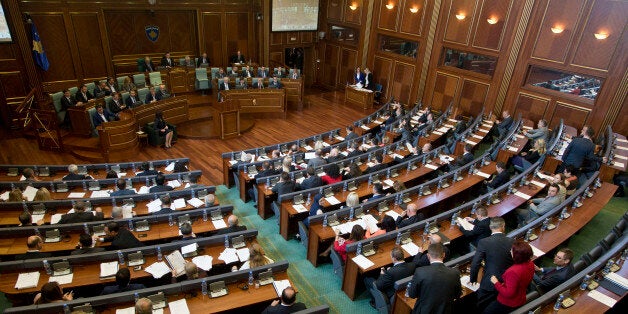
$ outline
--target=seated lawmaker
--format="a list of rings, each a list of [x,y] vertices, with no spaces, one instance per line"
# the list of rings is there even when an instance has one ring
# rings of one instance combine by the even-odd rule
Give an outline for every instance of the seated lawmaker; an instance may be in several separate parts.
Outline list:
[[[150,188],[149,191],[151,193],[156,193],[161,192],[172,191],[174,188],[171,186],[165,184],[165,176],[161,173],[157,175],[155,180],[156,184],[156,185]]]
[[[134,108],[139,106],[143,103],[142,102],[137,95],[137,91],[134,89],[133,89],[129,92],[129,96],[126,100],[125,104],[126,104],[128,108]]]
[[[236,54],[232,56],[231,61],[233,63],[245,63],[245,57],[241,52],[239,49]]]
[[[510,178],[508,173],[505,168],[505,164],[501,161],[496,163],[496,172],[490,180],[485,180],[484,182],[488,191],[492,191],[502,186],[508,182]]]
[[[390,255],[393,266],[389,267],[382,267],[379,273],[379,277],[376,279],[373,277],[364,277],[364,283],[368,290],[372,289],[374,284],[376,289],[382,292],[391,301],[396,292],[394,285],[396,281],[411,276],[415,271],[415,267],[414,263],[406,263],[404,259],[404,252],[400,246],[396,246],[391,249]],[[375,303],[372,295],[370,304],[374,307]]]
[[[262,78],[258,78],[255,82],[252,83],[252,88],[257,89],[264,89],[264,83]]]
[[[73,207],[74,212],[70,213],[64,214],[59,221],[59,224],[77,223],[81,223],[93,221],[103,220],[104,218],[102,211],[98,212],[94,210],[94,213],[85,211],[85,202],[81,201],[77,201]]]
[[[25,211],[20,214],[18,218],[20,222],[20,225],[18,226],[29,226],[42,225],[45,223],[43,219],[38,220],[40,221],[34,222],[32,220],[32,216],[29,212]]]
[[[236,89],[248,89],[248,87],[246,79],[240,79],[238,84],[236,85]]]
[[[85,104],[95,101],[94,96],[89,92],[86,84],[83,84],[75,95],[76,104],[78,105]]]
[[[200,68],[202,66],[200,65],[205,65],[209,66],[210,62],[209,58],[208,57],[206,52],[202,52],[204,53],[199,57],[198,58],[197,62],[196,67]]]
[[[489,226],[490,222],[487,209],[484,207],[480,207],[476,209],[476,218],[467,217],[463,218],[473,225],[473,230],[466,230],[459,226],[460,230],[465,237],[469,243],[472,249],[476,249],[478,241],[491,235],[491,231]]]
[[[152,103],[158,101],[162,99],[160,94],[157,93],[155,88],[154,86],[150,86],[149,91],[150,92],[146,95],[144,103],[147,104]]]
[[[68,174],[62,178],[63,181],[82,180],[92,178],[88,175],[86,175],[78,174],[78,166],[75,164],[70,164],[68,167]]]
[[[278,89],[282,88],[282,85],[280,81],[279,82],[276,76],[269,80],[269,84],[268,86],[269,88]]]
[[[543,155],[546,151],[546,143],[544,139],[539,139],[534,142],[533,147],[526,151],[522,152],[516,156],[513,157],[511,162],[514,166],[519,167],[523,170],[527,170],[530,166],[538,161],[541,155]]]
[[[136,193],[134,189],[127,189],[126,182],[123,178],[119,178],[116,182],[116,186],[117,190],[110,193],[108,194],[111,196],[121,196],[132,195],[136,195]]]
[[[126,292],[147,288],[142,284],[131,284],[130,281],[131,277],[129,269],[125,267],[126,268],[120,268],[117,272],[115,277],[116,281],[116,285],[110,286],[106,286],[101,293],[101,295],[106,295],[115,293]]]
[[[79,242],[77,245],[77,249],[76,249],[69,254],[72,255],[76,255],[96,253],[105,251],[105,248],[99,247],[94,247],[94,242],[92,237],[88,234],[82,233],[79,238]]]
[[[239,270],[244,270],[252,268],[260,267],[265,265],[274,263],[274,261],[265,255],[264,251],[259,244],[255,243],[249,247],[249,259],[241,266]]]
[[[172,202],[170,195],[169,197],[169,194],[164,194],[160,196],[161,205],[160,210],[154,213],[155,215],[162,214],[171,213],[175,211],[171,208]]]
[[[222,83],[219,79],[219,84],[218,89],[221,90],[230,90],[231,88],[229,81],[229,77],[225,76],[222,80]]]
[[[396,218],[396,223],[398,228],[402,228],[409,225],[420,221],[424,219],[423,213],[418,213],[418,208],[416,204],[410,203],[400,216]]]
[[[300,311],[307,309],[304,303],[296,302],[296,291],[291,287],[286,287],[282,292],[280,300],[274,300],[261,314],[284,313],[292,313]]]
[[[228,218],[227,223],[228,221],[228,227],[223,229],[218,230],[215,235],[220,235],[227,234],[235,232],[243,231],[247,230],[246,226],[240,226],[239,223],[238,217],[235,215],[231,214]]]
[[[34,259],[47,258],[53,256],[48,252],[41,252],[43,244],[43,239],[39,236],[33,235],[35,236],[29,236],[27,240],[27,248],[28,248],[26,253],[22,254],[15,255],[15,260],[21,260]]]
[[[41,289],[40,293],[37,294],[34,298],[34,304],[40,304],[55,303],[71,301],[73,300],[73,291],[68,292],[64,294],[62,289],[57,281],[53,281],[44,284]]]
[[[442,240],[441,236],[438,234],[430,234],[428,236],[429,244],[442,244],[444,249],[444,255],[443,262],[448,261],[451,256],[450,250],[447,246],[443,245]],[[426,251],[417,253],[412,260],[416,267],[421,267],[430,265],[430,262],[428,258],[428,251]]]
[[[154,127],[158,131],[158,135],[165,138],[164,141],[164,149],[168,149],[172,147],[172,140],[174,135],[173,130],[169,128],[167,121],[164,119],[162,110],[158,110],[155,114]]]
[[[522,226],[531,221],[545,214],[555,207],[560,204],[560,196],[558,195],[559,187],[557,184],[553,183],[549,185],[547,196],[544,198],[537,198],[528,200],[528,208],[521,208],[517,209],[518,218],[518,222],[520,226]]]
[[[174,63],[171,57],[170,52],[166,52],[164,56],[162,57],[160,65],[163,67],[170,68],[174,66]]]
[[[125,76],[122,87],[122,91],[131,93],[130,92],[133,90],[136,90],[136,86],[133,82],[129,76]]]
[[[118,250],[135,248],[143,246],[143,243],[136,238],[128,229],[119,227],[118,222],[112,221],[105,225],[105,237],[95,237],[100,242],[111,242],[110,250]]]
[[[189,222],[186,222],[180,225],[179,229],[181,234],[181,238],[179,239],[173,240],[176,241],[183,241],[190,240],[196,238],[196,236],[193,231],[192,226]]]
[[[540,268],[534,264],[536,274],[533,277],[532,285],[542,293],[544,293],[553,289],[572,277],[575,273],[574,266],[570,263],[574,255],[572,250],[566,247],[558,250],[555,255],[553,260],[555,267]]]
[[[152,176],[161,173],[153,169],[151,171],[150,167],[150,163],[148,162],[143,162],[141,168],[142,172],[139,173],[135,176]]]
[[[92,118],[93,124],[95,128],[99,126],[103,123],[118,120],[116,116],[107,109],[104,108],[102,104],[97,104],[96,107],[96,111],[92,116]]]
[[[111,92],[107,86],[105,81],[94,81],[95,86],[94,91],[94,96],[95,98],[99,98],[111,95]]]
[[[154,67],[152,62],[150,58],[151,57],[145,56],[143,63],[142,61],[142,66],[143,66],[146,72],[152,72],[154,71]]]
[[[261,78],[265,78],[269,77],[269,69],[263,66],[261,66],[260,68],[259,66],[257,73],[257,77]]]
[[[448,165],[449,171],[452,171],[465,165],[473,161],[473,154],[471,153],[472,147],[470,144],[465,144],[464,147],[464,151],[462,156],[454,158],[456,159]]]
[[[126,109],[127,109],[127,105],[122,101],[121,96],[119,92],[114,92],[111,101],[109,104],[109,108],[111,109],[112,113],[116,114]]]

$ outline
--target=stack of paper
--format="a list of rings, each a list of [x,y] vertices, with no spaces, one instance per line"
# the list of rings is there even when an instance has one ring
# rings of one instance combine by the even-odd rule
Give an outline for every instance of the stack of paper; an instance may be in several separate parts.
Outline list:
[[[328,197],[326,197],[325,200],[331,205],[335,205],[340,204],[340,202],[336,197],[332,196]]]
[[[177,180],[171,180],[169,181],[168,181],[166,185],[170,186],[176,189],[177,188],[181,186],[181,183]]]
[[[23,193],[22,193],[24,197],[26,197],[28,201],[33,201],[34,198],[38,190],[38,189],[35,188],[29,185],[24,189]]]
[[[203,255],[201,256],[197,256],[192,259],[192,262],[196,264],[197,266],[198,267],[206,271],[210,271],[212,267],[213,257],[208,255]]]
[[[49,278],[49,282],[56,282],[61,285],[70,284],[72,283],[73,279],[73,273],[69,273],[69,274],[57,276],[50,276]]]
[[[105,198],[110,197],[109,192],[108,190],[99,190],[97,191],[92,191],[90,198]],[[80,194],[86,194],[84,193],[77,193]]]
[[[177,209],[184,208],[186,207],[186,203],[184,198],[178,198],[173,201],[171,205],[171,208],[176,210]]]
[[[198,208],[205,205],[204,201],[201,200],[195,197],[196,198],[192,198],[188,200],[187,199],[187,203],[196,208]]]
[[[477,143],[468,139],[466,139],[465,142],[471,145],[477,145]]]
[[[149,187],[145,186],[141,186],[139,190],[138,189],[137,194],[148,194],[149,192]]]
[[[227,226],[223,219],[219,219],[217,220],[212,220],[213,226],[214,224],[215,229],[219,229],[226,228]]]
[[[615,304],[617,301],[609,296],[605,295],[600,292],[596,290],[591,290],[588,294],[589,297],[607,306],[612,308]]]
[[[161,261],[163,262],[156,262],[145,268],[145,271],[149,273],[156,279],[158,279],[171,272],[171,269],[167,266],[165,262]]]
[[[135,307],[128,307],[130,308],[116,309],[116,314],[135,314]]]
[[[170,312],[170,313],[185,314],[189,314],[190,312],[185,299],[181,299],[176,301],[170,302],[168,304]]]
[[[362,255],[358,255],[352,259],[358,266],[364,270],[365,270],[374,265],[374,263],[364,256]]]
[[[101,263],[100,266],[100,278],[106,278],[115,276],[118,270],[118,265],[119,265],[117,261],[112,261],[114,262],[109,262]]]
[[[480,135],[474,134],[473,133],[472,137],[482,140],[484,137]]]
[[[399,217],[401,216],[396,212],[394,210],[390,210],[385,213],[385,214],[392,217],[395,220]]]
[[[84,197],[86,193],[82,192],[71,192],[70,194],[69,192],[68,198],[82,198]]]
[[[51,224],[57,224],[60,220],[62,218],[62,214],[53,214],[51,217]]]
[[[285,279],[286,280],[277,280],[273,281],[273,287],[274,287],[278,297],[282,297],[281,296],[284,289],[290,286],[290,284],[289,280]]]
[[[9,195],[10,191],[5,191],[4,193],[0,194],[0,199],[4,201],[8,201],[9,197]]]
[[[623,288],[624,289],[628,289],[628,280],[625,278],[616,273],[611,272],[606,276],[606,280],[607,279],[613,283]]]
[[[34,288],[37,287],[40,276],[39,270],[34,272],[24,273],[19,273],[17,281],[15,285],[15,288],[19,290],[22,289]]]
[[[175,162],[171,162],[165,169],[165,171],[166,171],[170,172],[174,170],[175,164]]]
[[[532,180],[531,183],[541,188],[543,188],[547,185],[545,184],[535,180]]]
[[[232,248],[224,248],[226,249],[222,252],[221,252],[218,258],[218,259],[222,260],[227,264],[231,263],[236,262],[240,259],[237,255],[237,250]]]
[[[490,176],[490,175],[481,171],[477,171],[475,174],[479,176],[481,176],[485,178],[489,178]]]
[[[470,281],[470,276],[468,275],[464,275],[466,276],[461,276],[460,280],[462,285],[467,288],[473,291],[477,291],[479,287],[479,285],[478,283],[474,284],[471,284]]]
[[[307,212],[309,210],[306,207],[301,204],[296,204],[298,205],[292,205],[293,208],[299,213]]]
[[[198,244],[197,243],[194,243],[181,247],[181,253],[185,255],[186,254],[188,254],[196,252],[198,248]]]
[[[464,230],[469,231],[473,229],[474,227],[474,225],[465,219],[461,217],[457,217],[457,221],[459,226],[461,226]]]
[[[532,247],[533,254],[534,256],[539,257],[543,256],[546,253],[542,251],[534,246],[535,245],[530,244],[531,249]]]
[[[531,198],[531,196],[526,194],[519,191],[518,191],[514,193],[514,195],[522,198],[527,200]]]
[[[244,262],[248,260],[250,256],[250,253],[248,248],[244,247],[236,250],[236,253],[238,257],[241,262]]]
[[[408,243],[401,246],[407,253],[413,256],[419,253],[419,248],[415,243],[411,242]]]
[[[433,170],[437,170],[438,168],[437,166],[430,164],[426,164],[425,167],[426,167]]]

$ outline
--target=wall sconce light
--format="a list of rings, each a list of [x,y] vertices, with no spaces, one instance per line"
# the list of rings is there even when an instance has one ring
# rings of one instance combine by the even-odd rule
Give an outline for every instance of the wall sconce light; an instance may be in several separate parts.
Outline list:
[[[554,25],[556,26],[551,27],[551,31],[556,34],[559,34],[563,32],[564,31],[564,27],[561,25]]]
[[[606,32],[599,32],[594,34],[595,38],[599,40],[603,40],[607,38],[608,38],[609,34]]]
[[[498,18],[497,18],[493,16],[494,17],[490,17],[487,19],[487,23],[493,25],[497,23],[499,21]]]
[[[416,6],[414,6],[409,9],[411,13],[417,13],[419,10],[420,9]]]
[[[353,2],[355,3],[353,3],[348,7],[353,11],[354,11],[358,8],[357,3]]]
[[[466,17],[467,16],[463,13],[461,12],[455,15],[455,17],[459,20],[464,20]]]
[[[386,3],[386,7],[388,10],[392,10],[394,8],[394,4],[390,2],[387,4]]]

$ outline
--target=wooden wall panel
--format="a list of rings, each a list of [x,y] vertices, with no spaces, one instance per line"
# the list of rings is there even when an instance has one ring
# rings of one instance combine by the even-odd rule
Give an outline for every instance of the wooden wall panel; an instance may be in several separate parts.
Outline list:
[[[335,87],[337,82],[337,77],[339,69],[339,61],[340,47],[336,45],[331,44],[327,43],[324,48],[324,54],[322,72],[322,83],[330,87]]]
[[[104,54],[103,42],[101,36],[101,31],[98,17],[98,13],[72,13],[70,16],[75,34],[76,42],[80,52],[79,57],[83,77],[97,79],[107,75],[107,57],[108,53]]]
[[[550,99],[529,94],[523,93],[519,93],[516,103],[516,106],[514,110],[511,110],[511,115],[516,118],[520,113],[524,117],[533,121],[537,121],[545,117],[546,112],[550,104]]]
[[[283,37],[283,32],[271,32],[270,35],[270,45],[282,45],[283,43],[284,35]]]
[[[497,51],[500,50],[502,39],[504,35],[505,29],[512,7],[512,0],[508,1],[502,0],[482,0],[478,21],[476,25],[473,37],[473,46]],[[489,24],[488,19],[496,20],[496,24]]]
[[[612,126],[613,131],[623,135],[627,135],[628,133],[628,98],[625,98],[625,100],[623,106],[622,106],[616,119]]]
[[[407,63],[395,62],[394,67],[393,73],[393,77],[391,83],[391,96],[393,96],[397,99],[402,103],[409,104],[413,102],[410,98],[411,93],[414,82],[415,71],[415,66]]]
[[[226,37],[226,49],[227,57],[231,58],[239,49],[245,57],[250,56],[249,52],[247,48],[249,39],[248,17],[248,13],[226,13],[226,26],[222,35]],[[224,61],[228,63],[228,60]]]
[[[469,43],[469,38],[475,14],[476,4],[476,0],[449,0],[450,5],[448,14],[446,16],[447,22],[445,32],[444,40],[461,44],[466,45]],[[460,20],[455,17],[459,14],[463,14],[466,18]]]
[[[328,20],[332,20],[341,21],[342,19],[342,14],[344,7],[344,5],[345,1],[341,0],[330,0],[328,1],[327,12],[327,18]]]
[[[406,0],[404,3],[404,7],[401,13],[400,32],[405,33],[422,36],[423,34],[423,21],[425,17],[425,11],[426,4],[425,0]],[[411,8],[412,10],[416,9],[416,12],[410,12]]]
[[[303,32],[299,32],[300,40],[300,42],[304,44],[308,44],[313,43],[314,37],[315,39],[316,34],[315,32],[311,32],[301,31]]]
[[[458,112],[460,114],[477,116],[480,112],[485,103],[489,88],[489,84],[483,82],[465,79],[463,79],[462,87],[461,91],[461,95],[458,107],[462,110]]]
[[[549,126],[553,126],[558,125],[561,119],[563,119],[565,124],[573,127],[579,130],[583,127],[586,122],[591,111],[590,109],[566,103],[561,102],[557,102],[549,120]]]
[[[141,52],[137,43],[137,37],[133,35],[128,34],[134,23],[134,17],[130,14],[118,14],[105,12],[105,23],[109,38],[109,42],[115,44],[110,44],[110,50],[112,55],[119,55],[136,54]]]
[[[359,25],[361,24],[361,18],[364,7],[366,2],[362,0],[347,0],[347,3],[344,8],[344,22]],[[348,5],[355,5],[357,9],[353,10]]]
[[[380,0],[380,4],[379,8],[380,8],[378,24],[378,29],[393,31],[397,31],[397,20],[400,15],[399,8],[399,1],[387,0]],[[386,5],[391,5],[394,6],[390,9],[387,8]]]
[[[283,51],[280,51],[276,52],[270,52],[269,55],[269,60],[282,64],[284,63],[284,55]],[[270,67],[274,67],[274,66],[270,66]],[[271,63],[271,65],[272,65],[272,61]]]
[[[299,43],[299,32],[286,32],[286,41],[288,44],[292,44]]]
[[[607,71],[614,54],[618,48],[623,31],[628,21],[628,1],[597,0],[594,4],[582,34],[578,43],[576,53],[572,62],[575,65]],[[609,34],[608,38],[600,40],[593,35],[597,33],[602,33]]]
[[[74,64],[70,54],[71,48],[66,31],[66,25],[62,13],[58,12],[51,12],[46,14],[32,13],[31,16],[37,26],[41,41],[50,64],[49,71],[41,71],[42,81],[48,82],[75,79],[77,78]],[[30,28],[26,31],[30,33]]]
[[[373,64],[373,69],[372,71],[375,82],[377,82],[383,86],[382,97],[383,99],[387,99],[391,96],[390,86],[393,61],[388,58],[379,56],[375,56]]]
[[[532,57],[561,63],[565,62],[567,53],[572,43],[574,35],[574,28],[578,18],[582,11],[585,0],[549,0],[545,9],[541,25],[536,39]],[[565,29],[560,33],[553,33],[551,29],[554,27],[559,27]]]
[[[353,83],[354,80],[353,77],[355,70],[358,65],[357,54],[357,50],[343,47],[341,50],[340,65],[340,75],[337,83],[338,87],[342,87],[349,83]]]
[[[169,13],[169,29],[171,30],[170,43],[172,51],[197,51],[196,40],[197,37],[196,32],[196,22],[195,15],[191,14],[188,12],[181,12],[177,13]]]
[[[0,72],[0,92],[5,98],[7,103],[12,103],[16,99],[23,99],[24,97],[29,91],[26,90],[23,83],[25,79],[21,71],[11,71],[7,72]]]
[[[202,13],[202,29],[204,44],[203,51],[207,53],[212,65],[221,64],[228,58],[223,53],[222,28],[221,15],[214,13]]]
[[[458,90],[458,85],[459,77],[446,73],[441,72],[437,72],[436,74],[434,90],[431,101],[427,105],[432,107],[434,109],[439,110],[444,109],[448,106],[450,102],[454,100]]]

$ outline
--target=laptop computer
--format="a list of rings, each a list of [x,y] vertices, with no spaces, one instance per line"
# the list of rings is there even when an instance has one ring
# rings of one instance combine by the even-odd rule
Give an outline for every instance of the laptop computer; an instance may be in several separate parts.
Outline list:
[[[67,192],[69,191],[68,186],[66,183],[58,183],[56,186],[56,191],[59,192]]]
[[[293,197],[293,204],[296,205],[303,204],[304,202],[303,196],[302,194],[298,194]]]
[[[373,241],[369,241],[371,242],[364,244],[362,250],[362,254],[366,257],[373,255],[376,253],[376,250],[375,250]]]
[[[348,191],[352,191],[357,190],[357,186],[356,181],[349,181],[347,185],[347,189]]]
[[[46,213],[46,209],[44,204],[42,203],[37,203],[39,204],[34,204],[32,207],[33,211],[32,214],[35,215],[41,215]]]
[[[220,209],[216,210],[211,211],[211,219],[212,221],[221,220],[223,219],[223,217],[222,213]]]
[[[94,236],[104,236],[105,234],[105,230],[104,232],[105,225],[103,224],[101,225],[97,225],[93,226],[92,231]]]
[[[135,225],[135,231],[138,232],[148,231],[150,230],[150,226],[147,220],[143,220],[141,221],[137,221]]]
[[[246,246],[244,235],[242,235],[235,237],[231,238],[232,247],[238,249],[236,248],[241,248]]]
[[[72,270],[68,261],[63,261],[55,263],[52,264],[53,272],[53,276],[57,276],[66,275],[72,273]]]
[[[333,188],[331,187],[329,187],[324,189],[324,196],[325,198],[334,196]]]

